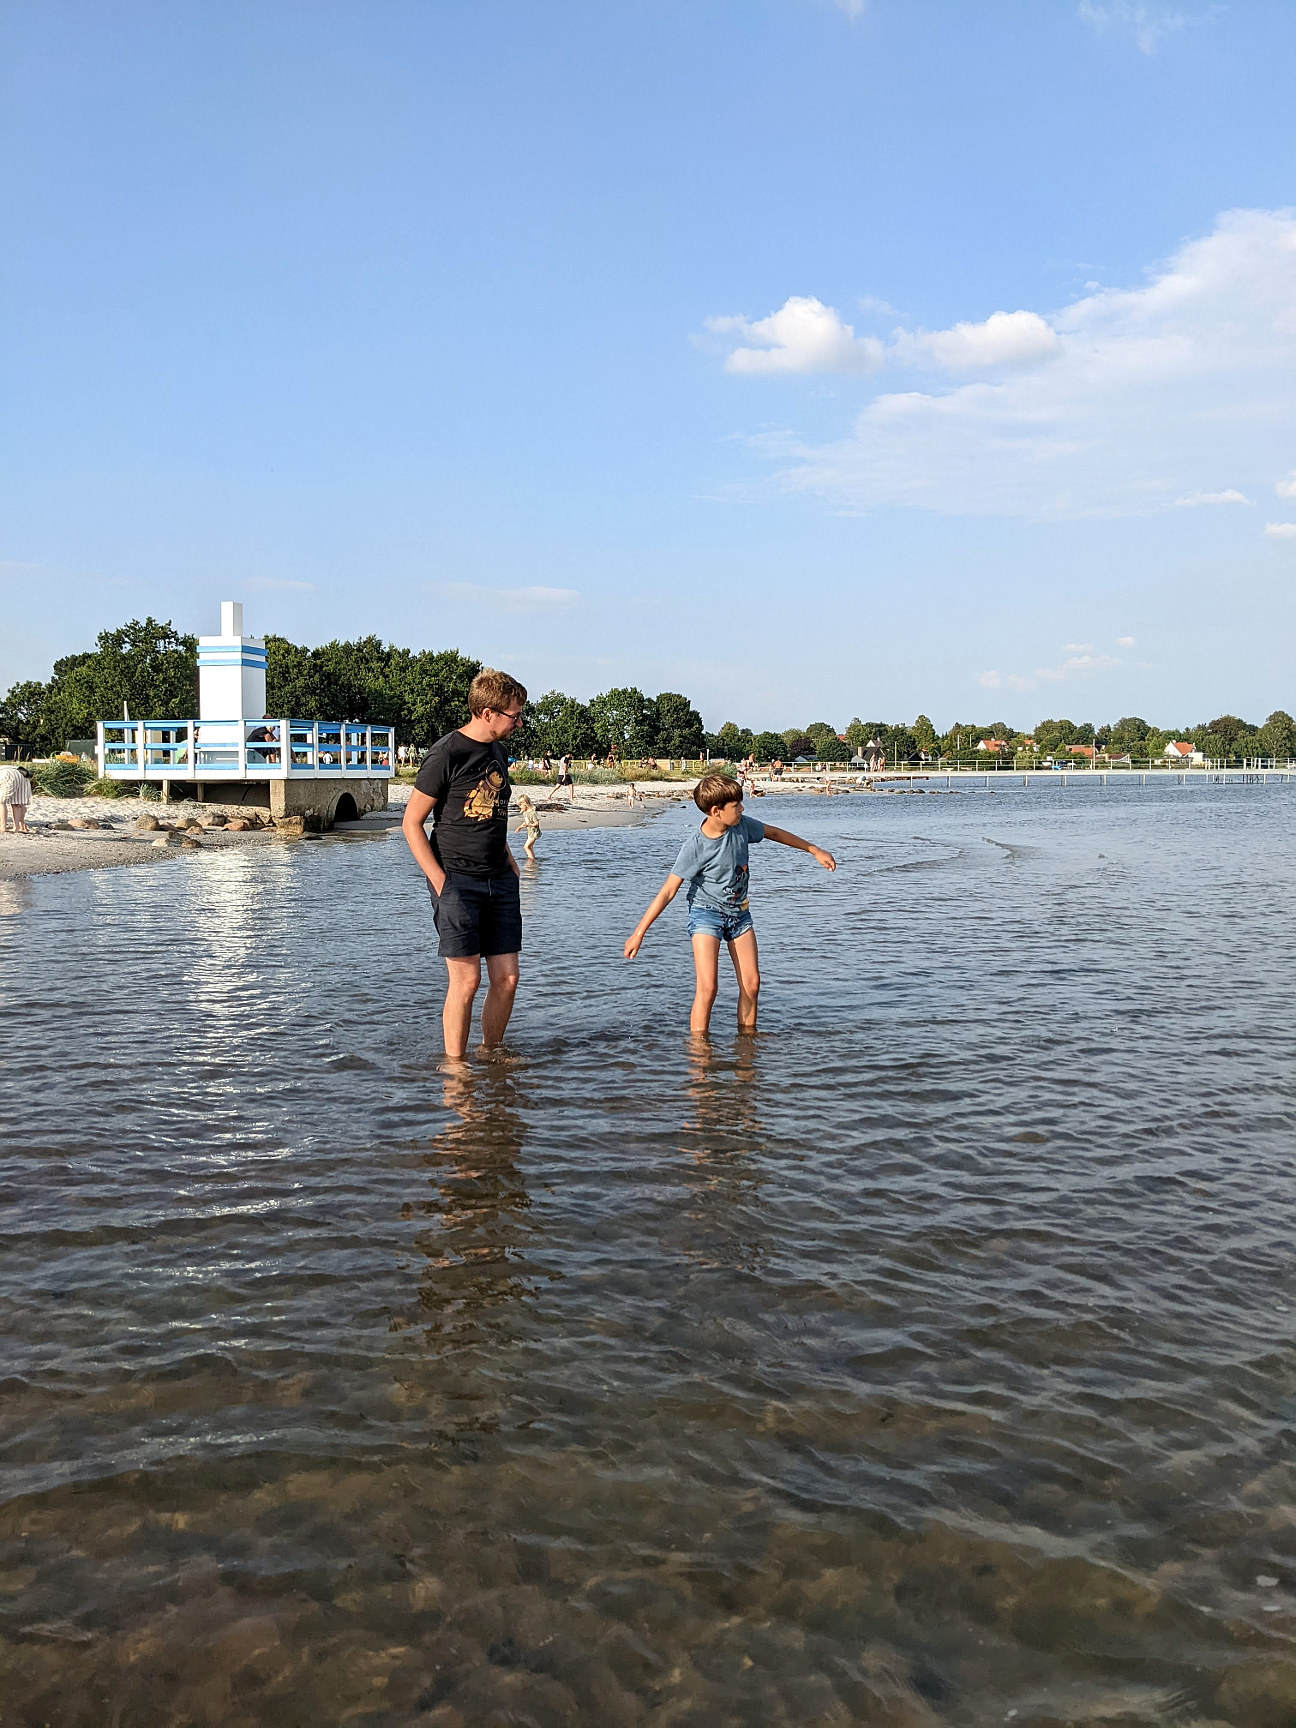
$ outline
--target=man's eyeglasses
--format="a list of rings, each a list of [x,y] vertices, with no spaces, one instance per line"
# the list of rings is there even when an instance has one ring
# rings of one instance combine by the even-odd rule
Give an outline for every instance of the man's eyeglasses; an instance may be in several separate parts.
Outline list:
[[[515,724],[522,718],[523,710],[515,711],[497,711],[499,717]]]

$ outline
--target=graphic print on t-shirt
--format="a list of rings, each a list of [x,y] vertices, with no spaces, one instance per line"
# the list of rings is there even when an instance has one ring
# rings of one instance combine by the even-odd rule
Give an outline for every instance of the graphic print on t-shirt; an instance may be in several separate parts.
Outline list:
[[[504,783],[504,775],[496,768],[492,768],[476,785],[466,799],[463,808],[463,816],[481,821],[493,820],[497,812],[499,795]]]

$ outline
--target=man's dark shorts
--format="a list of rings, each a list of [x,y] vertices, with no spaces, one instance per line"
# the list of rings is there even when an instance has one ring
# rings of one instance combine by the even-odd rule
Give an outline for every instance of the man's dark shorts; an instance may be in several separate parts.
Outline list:
[[[443,891],[439,897],[428,883],[439,940],[439,955],[444,958],[469,958],[521,952],[522,926],[518,877],[511,871],[497,877],[477,877],[459,873],[447,873]]]

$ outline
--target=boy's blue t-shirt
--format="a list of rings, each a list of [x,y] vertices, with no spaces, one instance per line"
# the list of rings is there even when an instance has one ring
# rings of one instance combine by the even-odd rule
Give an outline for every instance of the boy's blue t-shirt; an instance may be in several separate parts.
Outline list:
[[[744,814],[739,823],[714,839],[698,830],[682,845],[671,873],[682,878],[688,887],[687,902],[726,912],[742,909],[747,903],[749,885],[748,849],[750,843],[760,843],[765,837],[765,824]]]

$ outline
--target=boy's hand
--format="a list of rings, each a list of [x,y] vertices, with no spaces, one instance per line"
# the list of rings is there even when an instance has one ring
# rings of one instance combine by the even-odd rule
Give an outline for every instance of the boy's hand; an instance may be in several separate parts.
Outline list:
[[[831,872],[836,870],[836,862],[832,854],[812,844],[809,848],[810,854],[822,867]]]
[[[626,959],[633,959],[639,951],[643,938],[640,933],[636,932],[627,939],[624,945],[623,952]]]

